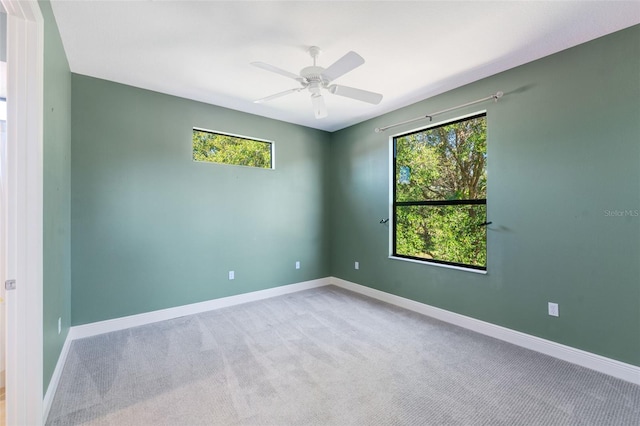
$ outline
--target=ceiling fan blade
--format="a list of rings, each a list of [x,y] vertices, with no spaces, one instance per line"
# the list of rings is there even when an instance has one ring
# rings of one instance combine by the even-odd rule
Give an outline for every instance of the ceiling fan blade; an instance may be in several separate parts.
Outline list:
[[[291,93],[298,92],[302,90],[302,88],[293,88],[295,89],[291,89],[271,95],[254,101],[254,103],[263,103],[283,96],[287,95]]]
[[[331,93],[340,96],[346,97],[365,102],[373,104],[379,104],[383,97],[383,95],[378,93],[368,91],[351,87],[338,85],[332,85],[327,88]]]
[[[337,61],[326,69],[324,71],[322,74],[328,81],[334,80],[345,74],[361,65],[365,62],[363,58],[358,54],[356,52],[350,51]]]
[[[319,94],[312,94],[311,98],[312,104],[314,110],[315,118],[320,119],[328,116],[328,114],[325,103],[323,97]]]
[[[251,62],[251,66],[252,65],[265,70],[279,74],[286,77],[291,78],[295,80],[300,82],[304,82],[304,78],[296,74],[287,71],[272,65],[262,62]]]

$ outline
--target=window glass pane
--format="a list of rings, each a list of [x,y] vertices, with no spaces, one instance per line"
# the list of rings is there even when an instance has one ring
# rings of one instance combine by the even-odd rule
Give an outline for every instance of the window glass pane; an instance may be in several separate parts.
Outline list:
[[[272,143],[207,131],[194,129],[192,138],[193,154],[193,160],[199,161],[264,168],[272,169]]]
[[[400,201],[486,199],[486,116],[481,116],[460,121],[395,138],[395,174],[395,200]]]
[[[486,267],[486,227],[481,225],[486,221],[486,204],[481,204],[471,205],[406,206],[396,206],[396,255],[481,267]]]

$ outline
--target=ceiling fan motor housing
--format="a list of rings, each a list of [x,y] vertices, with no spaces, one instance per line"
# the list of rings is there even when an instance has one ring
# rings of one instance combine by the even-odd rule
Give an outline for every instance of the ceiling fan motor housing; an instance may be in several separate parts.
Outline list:
[[[325,69],[323,67],[315,66],[304,67],[300,72],[300,75],[310,84],[316,83],[325,86],[328,82],[322,75]]]

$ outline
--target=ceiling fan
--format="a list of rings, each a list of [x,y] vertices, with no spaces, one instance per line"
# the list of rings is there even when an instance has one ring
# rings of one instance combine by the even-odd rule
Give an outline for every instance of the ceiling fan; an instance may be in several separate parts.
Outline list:
[[[331,82],[361,65],[366,61],[357,53],[350,51],[327,68],[317,66],[317,59],[321,51],[319,47],[311,46],[308,51],[313,60],[313,65],[303,68],[298,75],[263,62],[252,62],[251,65],[291,78],[299,82],[301,86],[254,101],[256,103],[263,103],[289,94],[306,90],[310,91],[314,114],[317,119],[323,118],[328,115],[324,99],[321,92],[323,89],[333,94],[373,104],[377,104],[381,101],[383,96],[377,93],[351,87],[333,84]]]

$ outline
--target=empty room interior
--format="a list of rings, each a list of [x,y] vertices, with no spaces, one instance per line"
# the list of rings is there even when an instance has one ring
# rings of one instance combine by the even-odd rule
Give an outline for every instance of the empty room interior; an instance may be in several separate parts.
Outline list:
[[[37,336],[38,403],[29,407],[11,402],[11,380],[7,382],[8,421],[35,417],[40,424],[186,425],[507,424],[637,425],[640,418],[640,2],[244,1],[44,1],[34,2],[42,40],[42,161],[41,304],[36,303],[42,324]],[[7,0],[10,44],[14,5],[21,2]]]

